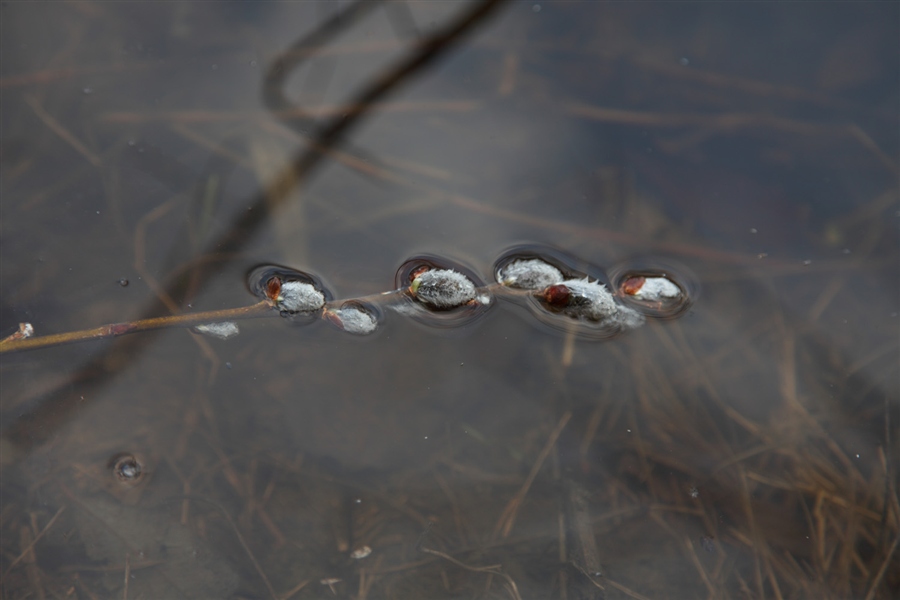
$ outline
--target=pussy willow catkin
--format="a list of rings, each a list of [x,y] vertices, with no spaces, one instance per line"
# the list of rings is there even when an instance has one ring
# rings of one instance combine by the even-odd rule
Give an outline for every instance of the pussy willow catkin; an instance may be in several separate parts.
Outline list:
[[[335,301],[319,279],[308,273],[275,266],[261,266],[251,272],[249,286],[257,295],[269,301],[283,316],[301,320],[319,316],[346,332],[359,335],[372,334],[380,328],[385,309],[436,326],[458,326],[480,316],[495,303],[495,298],[524,305],[543,322],[584,333],[586,337],[606,337],[641,326],[647,318],[665,318],[679,315],[690,303],[689,288],[667,269],[620,270],[611,282],[596,268],[589,269],[596,276],[572,268],[563,253],[525,248],[508,252],[495,263],[493,283],[483,283],[472,270],[443,257],[424,256],[405,261],[395,277],[395,289],[373,296]]]

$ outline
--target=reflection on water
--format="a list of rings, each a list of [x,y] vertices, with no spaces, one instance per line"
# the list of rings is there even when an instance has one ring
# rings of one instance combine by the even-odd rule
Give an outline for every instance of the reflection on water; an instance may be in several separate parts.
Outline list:
[[[465,9],[460,3],[363,3],[353,18],[337,19],[334,3],[13,4],[2,7],[2,230],[0,331],[5,337],[27,321],[39,336],[163,314],[237,307],[257,301],[246,289],[246,273],[259,264],[280,264],[325,278],[293,278],[360,305],[324,305],[320,318],[260,319],[240,323],[240,334],[224,341],[178,329],[1,356],[2,597],[428,598],[895,597],[900,591],[898,464],[898,118],[898,5],[507,3],[434,63],[392,87],[373,112],[349,103]],[[647,316],[666,316],[664,277],[684,293],[678,319],[657,320],[604,342],[583,340],[562,289],[507,303],[510,277],[496,278],[512,259],[547,261],[566,281],[586,275]],[[496,295],[479,317],[439,329],[425,316],[469,314],[469,304],[431,311],[415,299],[423,281],[396,267],[422,254]],[[426,326],[382,309],[389,290],[418,311]],[[363,312],[376,319],[375,335],[341,335]],[[282,293],[267,284],[280,271],[257,274],[253,292],[274,301]],[[554,318],[546,329],[533,327],[535,313]]]

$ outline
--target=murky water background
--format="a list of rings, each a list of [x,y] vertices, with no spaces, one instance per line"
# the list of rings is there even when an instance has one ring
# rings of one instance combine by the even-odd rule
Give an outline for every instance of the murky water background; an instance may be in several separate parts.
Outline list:
[[[347,104],[474,4],[407,2],[376,6],[345,21],[299,65],[287,60],[283,100],[304,110],[268,111],[262,95],[276,59],[346,7],[333,3],[20,3],[2,5],[2,217],[0,225],[1,334],[30,321],[39,336],[158,315],[251,305],[245,277],[258,264],[281,264],[318,275],[338,299],[387,292],[404,261],[426,253],[462,263],[490,282],[497,257],[520,244],[546,244],[580,261],[584,273],[630,265],[672,266],[700,283],[689,312],[598,343],[542,322],[522,306],[498,301],[479,319],[458,327],[434,327],[389,311],[380,330],[368,338],[348,335],[320,321],[302,325],[277,318],[242,321],[240,336],[222,341],[179,329],[2,355],[1,597],[254,598],[891,598],[900,593],[898,469],[898,303],[898,6],[894,4],[688,4],[508,3],[498,7],[435,62],[401,80],[374,108]],[[316,133],[363,108],[368,112],[331,147],[317,146]],[[311,150],[319,160],[300,182],[284,178],[291,161]]]

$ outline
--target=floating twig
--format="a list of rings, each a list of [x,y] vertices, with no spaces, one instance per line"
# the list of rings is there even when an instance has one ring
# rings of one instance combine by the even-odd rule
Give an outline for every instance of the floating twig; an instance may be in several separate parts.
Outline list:
[[[0,342],[0,353],[20,351],[94,340],[113,338],[128,334],[166,328],[189,327],[212,323],[264,317],[273,315],[271,304],[265,300],[252,305],[237,308],[167,316],[104,325],[96,328],[20,339],[5,339]]]
[[[33,329],[29,324],[20,324],[19,331],[0,341],[0,353],[41,348],[85,341],[113,338],[129,334],[167,328],[192,328],[197,333],[228,340],[240,333],[236,321],[277,315],[296,320],[321,318],[342,330],[355,335],[367,335],[376,331],[382,318],[382,309],[388,309],[431,325],[460,326],[479,318],[492,306],[494,295],[516,302],[525,302],[536,315],[545,320],[563,320],[566,325],[575,325],[586,337],[605,338],[641,326],[647,317],[672,317],[689,305],[688,287],[674,283],[670,274],[645,270],[638,274],[626,271],[617,277],[623,282],[610,288],[599,280],[569,268],[562,270],[532,250],[530,255],[518,259],[514,253],[501,258],[494,269],[495,283],[484,284],[474,272],[462,265],[439,257],[417,257],[405,262],[398,271],[395,280],[396,289],[364,297],[335,300],[320,278],[304,272],[274,265],[263,265],[250,271],[248,286],[260,299],[256,304],[236,308],[149,318],[64,333],[32,337]]]

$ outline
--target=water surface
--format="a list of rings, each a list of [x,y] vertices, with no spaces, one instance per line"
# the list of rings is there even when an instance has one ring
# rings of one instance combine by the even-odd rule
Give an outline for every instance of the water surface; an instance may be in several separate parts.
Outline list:
[[[359,94],[467,8],[461,3],[388,3],[341,22],[331,39],[309,38],[339,11],[335,3],[152,3],[4,4],[0,64],[2,183],[0,334],[29,321],[41,335],[166,314],[244,306],[256,301],[244,282],[253,266],[276,263],[311,274],[341,300],[393,290],[397,270],[413,256],[440,256],[492,282],[496,259],[522,244],[555,248],[578,271],[602,276],[632,265],[676,265],[699,283],[689,311],[600,342],[546,324],[520,304],[498,301],[478,319],[443,328],[387,310],[374,336],[351,336],[317,319],[240,321],[241,335],[224,341],[177,330],[2,355],[2,597],[42,597],[399,598],[803,598],[890,598],[899,594],[898,373],[898,10],[897,4],[505,3],[420,71],[401,79],[374,107],[353,105]],[[325,148],[316,135],[362,111],[362,116]],[[301,39],[313,39],[307,60],[293,61],[283,53]],[[273,66],[281,59],[286,75],[273,96]],[[303,178],[292,182],[290,165],[305,155]]]

